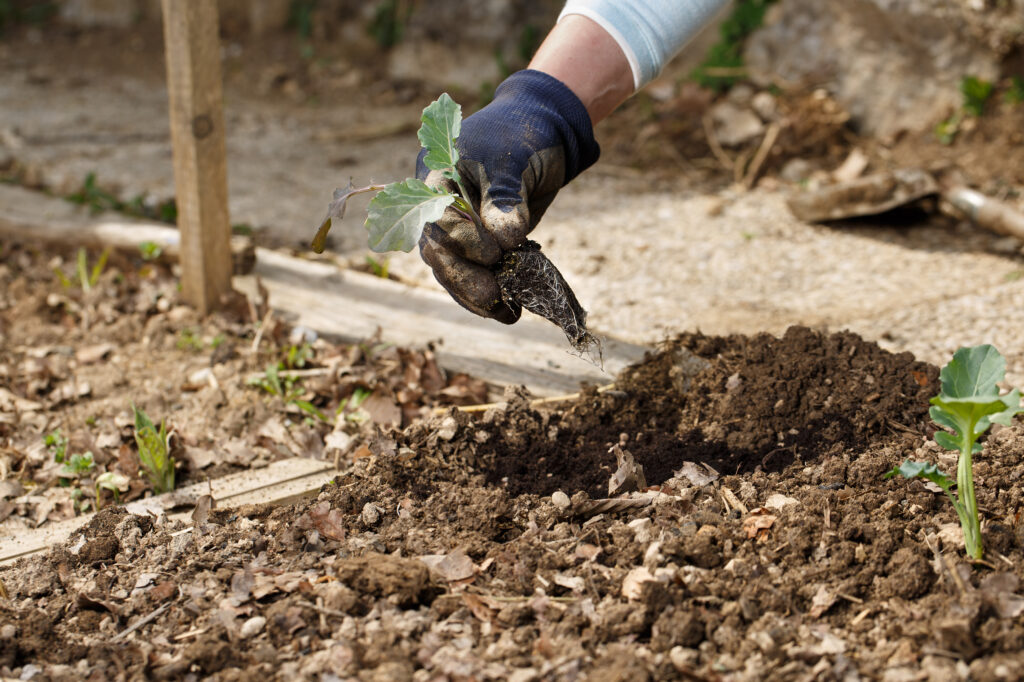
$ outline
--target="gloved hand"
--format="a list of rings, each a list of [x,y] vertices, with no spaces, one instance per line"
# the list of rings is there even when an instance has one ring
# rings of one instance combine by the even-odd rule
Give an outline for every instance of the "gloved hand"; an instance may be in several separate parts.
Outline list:
[[[477,314],[512,325],[522,313],[518,305],[504,303],[492,269],[505,251],[523,244],[561,188],[597,160],[600,150],[593,134],[591,120],[581,100],[560,81],[540,71],[526,70],[513,74],[499,86],[492,102],[463,121],[457,144],[460,155],[457,169],[485,228],[481,230],[450,207],[438,223],[426,225],[419,244],[422,258],[433,270],[435,277],[463,307]],[[425,151],[417,159],[417,177],[432,186],[442,186],[458,194],[455,183],[443,178],[440,171],[429,171],[422,161]]]

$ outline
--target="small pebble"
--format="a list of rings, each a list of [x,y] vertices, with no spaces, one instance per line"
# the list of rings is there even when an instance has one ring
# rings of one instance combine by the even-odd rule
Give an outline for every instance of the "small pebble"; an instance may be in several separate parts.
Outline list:
[[[550,498],[552,502],[558,509],[565,510],[571,506],[571,502],[567,494],[562,491],[555,491]]]
[[[240,629],[240,636],[244,639],[250,638],[260,633],[263,629],[266,623],[266,619],[261,616],[254,616],[244,622]]]
[[[369,502],[363,506],[361,513],[361,519],[364,524],[368,526],[376,525],[380,520],[381,512],[381,508]]]

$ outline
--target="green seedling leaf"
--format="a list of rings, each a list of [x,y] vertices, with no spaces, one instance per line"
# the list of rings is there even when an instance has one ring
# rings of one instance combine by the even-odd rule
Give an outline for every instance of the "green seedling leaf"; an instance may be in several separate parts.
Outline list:
[[[938,469],[936,465],[931,463],[906,460],[904,463],[894,468],[883,477],[889,479],[899,475],[907,479],[923,478],[933,483],[941,488],[948,493],[954,487],[954,480]]]
[[[999,396],[998,384],[1005,376],[1005,359],[992,345],[985,345],[959,349],[948,364],[940,372],[941,394],[931,399],[932,408],[928,412],[935,422],[954,432],[955,436],[940,432],[936,434],[936,442],[947,449],[966,451],[972,454],[981,451],[975,440],[994,423],[1008,425],[1013,416],[1021,412],[1021,395],[1017,388],[1003,396]]]
[[[96,285],[106,265],[109,255],[109,249],[104,249],[91,271],[88,280],[88,284],[90,288]]]
[[[983,553],[978,508],[974,487],[972,458],[984,449],[977,441],[993,422],[1008,425],[1015,414],[1022,412],[1020,390],[1014,389],[1000,397],[998,383],[1004,379],[1006,363],[1000,353],[991,344],[958,349],[952,359],[940,372],[941,394],[932,398],[929,414],[936,423],[949,431],[936,431],[935,440],[943,448],[959,451],[956,482],[956,494],[952,493],[953,481],[931,464],[909,461],[886,475],[892,476],[898,473],[908,478],[923,477],[940,486],[950,499],[963,527],[966,552],[975,560],[981,560]]]
[[[330,423],[330,419],[320,410],[310,402],[305,400],[295,399],[290,402],[302,411],[326,423]]]
[[[150,481],[157,493],[167,492],[173,490],[175,486],[175,460],[168,453],[168,436],[163,421],[158,429],[145,412],[132,405],[134,416],[134,435],[139,453],[140,463],[146,476]]]
[[[63,478],[78,478],[90,472],[94,467],[93,453],[89,452],[82,454],[75,454],[68,458],[59,471],[59,475]]]
[[[115,502],[119,502],[119,496],[121,492],[127,492],[130,488],[130,482],[127,476],[116,472],[109,471],[97,476],[95,483],[95,494],[97,509],[99,509],[101,502],[101,490],[109,490],[113,495]]]
[[[82,289],[86,292],[90,289],[90,280],[87,265],[87,254],[85,248],[80,248],[77,253],[77,275]]]
[[[459,159],[459,153],[456,147],[456,141],[460,133],[461,125],[461,106],[452,99],[447,93],[443,93],[439,98],[424,109],[421,118],[422,124],[418,132],[418,138],[422,146],[426,151],[423,162],[430,170],[452,171],[445,176],[457,181],[457,174],[454,169]]]
[[[321,253],[325,250],[327,237],[334,219],[341,220],[344,216],[348,199],[357,194],[385,189],[385,185],[371,185],[361,188],[355,188],[351,182],[346,188],[340,188],[336,189],[326,215],[311,243],[312,249],[317,253]]]
[[[999,352],[992,345],[982,345],[970,348],[961,348],[957,350],[952,359],[940,372],[942,394],[952,398],[964,398],[987,395],[998,395],[997,383],[1005,376],[1005,361]]]
[[[162,248],[158,243],[151,241],[144,241],[139,244],[139,249],[141,257],[146,261],[150,261],[158,259],[162,254]]]
[[[960,87],[963,98],[963,109],[973,116],[981,116],[984,110],[987,101],[991,95],[993,90],[993,83],[978,78],[974,76],[967,76],[962,79]]]
[[[61,434],[59,428],[48,434],[44,438],[44,444],[52,453],[56,463],[60,464],[64,463],[68,443],[68,439]]]
[[[377,194],[369,205],[365,226],[369,233],[369,246],[375,253],[397,250],[408,252],[417,244],[425,224],[439,220],[447,207],[454,203],[455,197],[442,190],[433,189],[418,179],[411,178],[404,181],[390,184]]]

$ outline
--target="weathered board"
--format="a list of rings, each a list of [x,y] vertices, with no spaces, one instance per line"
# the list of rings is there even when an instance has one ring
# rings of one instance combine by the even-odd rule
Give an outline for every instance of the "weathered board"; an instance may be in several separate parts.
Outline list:
[[[168,514],[171,519],[187,519],[200,496],[212,493],[218,508],[235,507],[246,504],[286,504],[315,492],[332,477],[333,467],[331,463],[313,459],[291,458],[273,463],[264,468],[246,471],[205,482],[185,486],[175,491],[132,502],[125,506],[132,513],[144,515]],[[89,522],[95,514],[86,514],[19,533],[12,536],[0,536],[0,566],[12,563],[22,557],[43,551],[67,539],[76,530]]]
[[[555,326],[528,313],[512,327],[468,313],[445,294],[356,271],[341,271],[332,264],[305,260],[259,248],[253,276],[234,279],[236,287],[253,296],[256,292],[255,277],[259,277],[269,294],[270,306],[291,322],[343,340],[356,341],[373,336],[379,328],[383,341],[417,347],[434,341],[440,365],[450,371],[465,371],[499,386],[523,384],[536,395],[544,396],[577,391],[581,382],[607,384],[625,366],[642,358],[646,348],[609,338],[602,338],[603,367],[573,354],[563,333]]]

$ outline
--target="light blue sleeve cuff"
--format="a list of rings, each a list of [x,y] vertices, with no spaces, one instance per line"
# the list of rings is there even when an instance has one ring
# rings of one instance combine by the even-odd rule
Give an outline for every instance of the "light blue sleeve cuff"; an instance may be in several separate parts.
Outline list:
[[[558,19],[568,15],[582,15],[592,20],[610,34],[620,47],[628,60],[634,77],[634,86],[638,89],[656,77],[667,62],[727,4],[729,0],[568,0]]]

